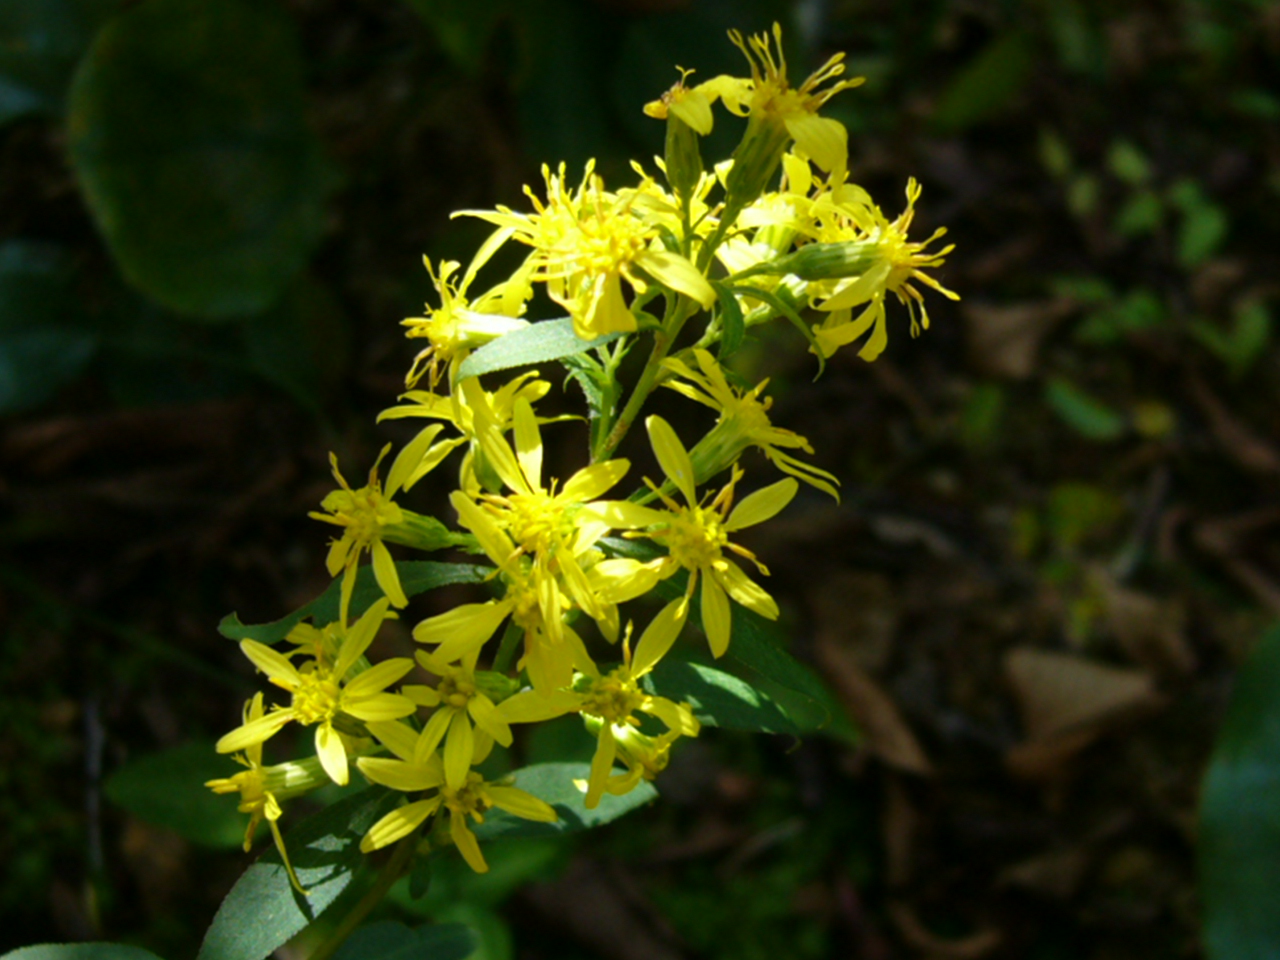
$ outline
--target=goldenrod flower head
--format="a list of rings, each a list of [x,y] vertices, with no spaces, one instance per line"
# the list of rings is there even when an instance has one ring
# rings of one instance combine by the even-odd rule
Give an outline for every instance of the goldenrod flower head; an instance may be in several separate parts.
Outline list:
[[[393,559],[382,540],[384,528],[404,521],[403,511],[391,499],[399,488],[390,484],[385,495],[377,475],[378,465],[390,448],[387,444],[370,471],[367,485],[353,490],[339,470],[336,455],[330,454],[333,475],[341,487],[327,495],[320,504],[325,513],[314,511],[307,514],[312,518],[344,528],[343,535],[331,543],[326,563],[331,577],[343,572],[341,594],[340,623],[346,622],[360,558],[365,551],[370,552],[375,576],[379,586],[395,606],[403,608],[408,602],[400,583]]]
[[[835,486],[840,482],[829,472],[803,462],[779,448],[798,449],[810,454],[814,452],[806,438],[792,431],[773,425],[768,414],[773,398],[761,395],[769,382],[766,378],[750,390],[740,390],[729,384],[720,365],[708,351],[698,349],[693,352],[701,372],[696,372],[678,358],[668,358],[663,364],[683,379],[665,382],[666,386],[718,412],[716,426],[690,452],[696,475],[701,480],[708,479],[734,463],[747,448],[755,446],[781,470],[839,499]]]
[[[264,644],[251,640],[242,641],[241,650],[273,683],[291,694],[291,706],[274,708],[271,712],[247,720],[244,724],[221,738],[215,747],[219,753],[231,753],[262,744],[290,721],[316,726],[315,740],[316,754],[325,771],[334,782],[344,786],[348,781],[347,748],[333,722],[343,714],[365,721],[391,720],[414,713],[415,704],[404,696],[384,692],[386,688],[403,677],[414,665],[408,658],[387,659],[348,678],[389,612],[386,597],[376,603],[346,632],[334,664],[330,665],[317,661],[306,662],[300,670],[286,656]]]
[[[861,85],[865,78],[841,79],[824,88],[823,84],[841,76],[845,70],[843,53],[836,53],[797,88],[790,87],[783,50],[780,24],[774,23],[772,46],[768,34],[753,35],[745,40],[737,30],[729,31],[730,39],[745,55],[750,65],[752,76],[750,81],[740,81],[736,91],[726,86],[719,93],[731,112],[768,122],[781,123],[795,143],[797,148],[824,170],[831,171],[843,170],[847,164],[847,131],[838,121],[818,116],[818,110],[837,92]]]
[[[790,502],[798,488],[797,480],[789,478],[752,493],[733,507],[734,489],[743,472],[735,465],[728,483],[706,504],[696,496],[696,476],[692,460],[673,429],[659,416],[651,416],[645,421],[653,449],[663,471],[685,499],[683,507],[646,478],[650,487],[663,501],[666,511],[630,504],[624,517],[631,528],[644,528],[644,532],[627,535],[647,537],[668,548],[668,555],[651,563],[660,580],[683,568],[690,574],[685,598],[691,597],[701,577],[701,607],[703,624],[713,656],[721,657],[728,648],[730,637],[730,598],[770,620],[778,617],[777,603],[724,554],[727,550],[752,561],[764,576],[769,572],[750,551],[729,541],[729,534],[772,518]],[[687,606],[682,604],[674,612],[682,625]]]
[[[244,851],[249,852],[258,825],[265,819],[268,823],[275,844],[294,888],[306,895],[289,861],[287,850],[277,822],[282,814],[281,802],[311,792],[330,781],[316,758],[267,766],[262,763],[262,743],[250,744],[233,758],[248,769],[230,777],[210,780],[204,784],[216,794],[236,793],[240,794],[239,812],[250,814],[243,842]],[[247,725],[262,718],[264,714],[263,694],[259,692],[244,706],[243,723]]]
[[[558,821],[558,815],[549,804],[514,786],[487,781],[475,771],[469,771],[460,787],[452,787],[445,781],[444,764],[437,752],[424,761],[412,760],[412,744],[406,750],[405,735],[388,729],[384,724],[377,732],[380,738],[400,759],[362,758],[359,762],[360,769],[371,781],[405,792],[436,790],[436,795],[409,804],[389,813],[371,827],[361,842],[361,851],[370,852],[395,842],[410,834],[443,806],[450,814],[450,835],[467,863],[478,873],[487,872],[488,868],[467,818],[481,824],[488,809],[496,807],[521,818],[550,823]]]
[[[414,761],[424,761],[444,742],[443,758],[446,784],[461,789],[471,764],[476,736],[485,735],[505,747],[511,747],[512,736],[504,707],[506,700],[496,704],[487,691],[485,682],[476,674],[474,656],[470,655],[462,664],[451,664],[437,654],[420,652],[415,656],[420,665],[439,678],[438,686],[404,686],[402,693],[418,704],[435,708],[418,737],[413,754]]]
[[[833,315],[813,332],[823,356],[831,356],[839,346],[852,342],[870,330],[871,335],[858,354],[866,361],[875,360],[887,345],[887,327],[884,302],[887,293],[893,293],[909,312],[912,336],[918,336],[922,329],[928,329],[929,320],[922,293],[914,283],[918,282],[936,290],[952,300],[959,300],[959,295],[943,286],[925,271],[941,265],[954,244],[930,253],[926,248],[946,233],[941,227],[923,242],[911,242],[906,238],[922,188],[912,177],[906,189],[907,207],[899,217],[891,222],[874,206],[869,210],[871,221],[867,230],[854,224],[856,235],[874,247],[874,263],[858,277],[839,281],[830,294],[815,306]],[[851,309],[864,303],[869,304],[856,319],[851,319]]]
[[[453,372],[471,350],[513,330],[527,326],[527,321],[517,319],[532,291],[526,273],[518,271],[513,277],[484,295],[472,305],[465,295],[479,265],[473,263],[459,283],[451,279],[461,265],[455,261],[441,261],[438,275],[427,257],[424,262],[441,300],[439,309],[428,309],[426,316],[419,318],[406,318],[403,323],[408,338],[426,338],[429,344],[416,356],[406,377],[407,386],[414,386],[424,373],[428,374],[429,389],[435,390],[445,368]]]
[[[528,261],[532,280],[545,283],[550,297],[569,311],[577,336],[589,340],[608,333],[635,331],[638,325],[623,296],[622,280],[638,293],[647,290],[646,276],[699,302],[706,309],[714,303],[716,294],[704,277],[686,258],[661,248],[657,226],[631,209],[635,193],[609,193],[594,169],[594,161],[589,161],[581,184],[574,190],[566,186],[564,164],[554,173],[544,165],[545,203],[526,187],[526,193],[534,207],[534,214],[520,214],[502,206],[493,211],[461,211],[508,229],[512,238],[533,248]]]

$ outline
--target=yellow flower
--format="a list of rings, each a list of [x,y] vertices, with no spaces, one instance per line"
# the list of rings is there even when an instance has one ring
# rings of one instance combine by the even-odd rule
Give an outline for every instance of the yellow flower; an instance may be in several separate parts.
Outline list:
[[[462,664],[452,665],[437,655],[421,652],[415,656],[420,665],[441,679],[436,687],[414,685],[402,687],[402,693],[418,704],[435,709],[418,737],[413,756],[415,760],[424,761],[444,742],[443,760],[447,783],[455,789],[461,789],[472,761],[475,738],[483,734],[505,747],[510,747],[513,739],[505,706],[507,699],[496,705],[475,672],[475,656],[468,656]]]
[[[632,658],[628,641],[624,640],[624,663],[605,675],[594,671],[577,675],[572,689],[557,691],[547,698],[532,690],[517,694],[503,702],[508,718],[525,722],[538,721],[577,711],[596,726],[597,742],[584,804],[593,810],[606,791],[619,795],[632,789],[642,777],[651,779],[666,763],[628,764],[628,775],[613,777],[614,759],[631,755],[619,745],[630,741],[640,724],[637,712],[656,717],[667,727],[666,746],[680,736],[697,736],[701,726],[687,706],[647,693],[638,683],[663,658],[681,630],[684,600],[674,601],[658,613],[643,635]]]
[[[773,398],[761,396],[768,382],[767,378],[749,391],[738,390],[729,384],[720,365],[707,351],[700,349],[693,351],[701,373],[696,372],[677,358],[669,358],[663,363],[681,377],[683,381],[666,381],[664,385],[718,412],[716,426],[690,451],[697,477],[705,480],[736,462],[745,449],[754,445],[781,470],[839,499],[835,486],[840,481],[831,473],[801,461],[778,448],[799,449],[811,455],[814,451],[806,438],[792,431],[774,426],[767,415]]]
[[[535,688],[546,692],[570,684],[574,667],[584,668],[593,663],[579,635],[563,619],[571,604],[556,577],[539,573],[493,516],[460,490],[450,496],[462,526],[474,533],[482,549],[496,565],[507,592],[501,600],[461,605],[443,614],[421,621],[412,632],[418,642],[438,645],[434,656],[447,663],[473,658],[508,616],[524,631],[524,653],[517,666],[527,670]]]
[[[301,893],[306,894],[293,869],[277,822],[282,814],[281,802],[311,792],[329,781],[316,758],[268,766],[262,763],[262,746],[260,742],[249,745],[233,758],[248,769],[230,777],[210,780],[204,784],[216,794],[238,793],[240,797],[239,812],[250,814],[243,843],[244,852],[249,852],[258,824],[266,820],[292,885]],[[245,705],[243,720],[246,725],[261,719],[264,713],[263,696],[260,691]]]
[[[668,555],[645,565],[661,580],[683,568],[690,573],[685,600],[692,596],[701,578],[702,587],[700,597],[703,625],[713,656],[721,657],[729,646],[731,621],[729,598],[768,619],[776,619],[779,612],[773,598],[746,575],[738,565],[723,554],[727,550],[751,560],[763,575],[769,573],[750,551],[727,540],[730,533],[769,520],[789,503],[798,489],[797,480],[788,478],[754,492],[733,507],[734,489],[742,474],[735,464],[730,480],[706,506],[697,499],[695,473],[691,458],[672,428],[658,415],[645,420],[653,450],[664,472],[685,499],[685,507],[665,495],[653,482],[646,480],[668,509],[657,510],[631,503],[616,505],[608,519],[617,528],[645,529],[627,536],[644,536],[668,548]],[[682,601],[674,612],[682,625],[688,606]]]
[[[478,873],[489,870],[467,819],[483,823],[485,812],[494,807],[525,819],[550,823],[559,820],[555,810],[547,803],[516,787],[487,781],[474,771],[468,773],[462,786],[453,788],[445,780],[444,764],[438,752],[421,761],[414,759],[414,736],[412,731],[397,733],[384,724],[375,729],[376,735],[401,759],[379,758],[361,758],[358,762],[361,772],[373,782],[406,792],[436,790],[435,795],[408,804],[388,814],[371,827],[361,842],[362,851],[369,852],[388,845],[410,834],[443,806],[449,811],[451,838],[468,864]]]
[[[292,694],[291,704],[252,719],[219,739],[215,749],[220,753],[231,753],[262,744],[290,721],[316,726],[315,751],[325,771],[334,782],[344,786],[348,781],[347,748],[333,722],[342,714],[366,721],[390,720],[414,713],[415,703],[403,696],[388,693],[384,690],[405,675],[414,665],[409,658],[390,658],[347,679],[366,650],[388,612],[388,602],[385,597],[374,604],[345,634],[335,662],[330,666],[321,661],[307,662],[300,671],[282,653],[254,640],[241,641],[241,650],[274,684]]]
[[[340,622],[346,624],[361,554],[370,551],[376,580],[382,590],[395,606],[403,608],[408,602],[401,586],[394,562],[382,538],[384,528],[404,522],[404,514],[392,500],[399,487],[390,485],[384,495],[377,474],[378,465],[390,448],[388,444],[382,451],[370,472],[367,486],[353,490],[339,471],[336,456],[330,455],[333,474],[341,487],[325,496],[321,504],[323,512],[313,511],[308,514],[311,518],[345,528],[342,536],[332,542],[327,558],[327,569],[332,577],[343,571],[341,591]]]
[[[906,186],[907,207],[896,220],[890,221],[873,205],[869,209],[843,205],[837,209],[846,212],[865,212],[870,221],[859,224],[850,218],[849,239],[857,240],[867,247],[871,265],[860,275],[837,281],[828,296],[813,296],[817,308],[831,313],[830,317],[813,332],[822,355],[829,357],[841,346],[860,338],[870,330],[870,336],[858,353],[866,361],[875,360],[887,345],[886,295],[892,292],[909,311],[912,336],[918,336],[922,328],[928,330],[929,320],[922,293],[913,283],[918,282],[934,289],[953,300],[959,300],[958,294],[944,287],[924,270],[941,265],[954,246],[950,245],[930,253],[925,248],[946,233],[941,227],[923,242],[909,242],[907,236],[921,188],[913,177]],[[867,303],[856,319],[852,319],[852,308]]]
[[[406,384],[412,388],[426,372],[430,390],[435,390],[444,369],[449,370],[449,381],[453,381],[458,366],[471,350],[507,333],[528,325],[527,321],[518,318],[532,292],[526,271],[520,271],[473,302],[467,300],[466,293],[477,271],[489,258],[496,243],[506,239],[500,230],[480,250],[459,283],[450,280],[461,265],[455,261],[442,261],[438,276],[425,256],[424,263],[441,298],[440,309],[428,309],[426,317],[404,319],[408,338],[426,338],[429,344],[416,356],[406,377]]]
[[[746,55],[752,71],[751,81],[739,80],[736,85],[723,84],[718,90],[727,108],[741,116],[750,116],[749,125],[774,129],[781,126],[798,149],[823,169],[830,172],[842,171],[847,166],[847,131],[838,121],[818,116],[818,110],[837,92],[861,85],[865,78],[843,79],[820,90],[822,83],[842,76],[844,53],[836,53],[797,88],[790,87],[782,47],[780,24],[774,23],[772,48],[768,34],[753,35],[745,40],[738,31],[729,31],[730,40]],[[775,165],[785,146],[785,139],[774,160]],[[749,126],[744,145],[754,135]],[[735,151],[735,164],[740,159]]]
[[[575,333],[586,341],[609,333],[635,331],[638,325],[623,296],[623,280],[639,294],[647,290],[649,278],[677,292],[687,295],[707,309],[715,302],[716,294],[701,272],[685,258],[662,247],[657,226],[631,208],[636,195],[606,192],[602,179],[594,173],[594,161],[589,161],[582,181],[575,191],[566,186],[563,164],[556,174],[544,165],[545,203],[525,188],[536,212],[522,214],[501,206],[493,211],[462,211],[458,214],[475,216],[509,230],[512,238],[533,248],[528,260],[532,280],[545,283],[549,297],[566,308],[573,320]]]

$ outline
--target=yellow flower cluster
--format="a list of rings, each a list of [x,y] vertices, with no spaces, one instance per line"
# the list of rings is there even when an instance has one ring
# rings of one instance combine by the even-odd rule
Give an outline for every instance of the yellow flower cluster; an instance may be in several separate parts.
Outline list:
[[[864,337],[860,356],[872,361],[887,344],[886,297],[892,292],[907,308],[913,335],[928,325],[921,285],[955,298],[928,273],[950,251],[907,239],[921,188],[909,181],[906,212],[891,220],[848,177],[847,130],[820,112],[832,95],[862,81],[843,79],[840,55],[792,88],[776,26],[772,36],[730,37],[747,56],[751,74],[686,85],[689,72],[645,112],[668,123],[664,186],[637,166],[638,184],[610,191],[590,163],[577,186],[568,184],[564,167],[543,169],[543,195],[527,190],[531,208],[462,211],[497,228],[468,265],[427,262],[441,304],[405,322],[409,338],[425,342],[406,375],[407,393],[378,419],[422,418],[430,422],[395,456],[383,487],[376,462],[365,486],[353,490],[333,463],[338,486],[311,516],[341,529],[328,554],[328,572],[341,580],[336,618],[330,623],[300,623],[289,633],[290,651],[245,639],[243,653],[289,699],[268,708],[258,693],[216,749],[238,754],[247,771],[209,784],[214,791],[238,793],[252,829],[265,818],[284,854],[278,826],[283,800],[353,775],[411,796],[362,838],[367,852],[415,835],[439,814],[433,842],[452,842],[476,871],[488,869],[473,829],[493,807],[533,821],[556,821],[557,810],[508,782],[488,780],[477,771],[496,745],[513,746],[513,727],[578,713],[598,744],[582,789],[588,810],[658,775],[678,738],[698,736],[700,725],[691,706],[662,696],[655,670],[694,619],[716,659],[731,649],[737,607],[776,620],[779,606],[757,580],[769,571],[736,536],[786,509],[803,484],[837,498],[837,477],[798,456],[815,452],[805,437],[771,423],[767,381],[747,386],[724,363],[753,327],[780,318],[800,327],[820,358]],[[367,655],[382,624],[411,603],[387,543],[428,550],[465,542],[489,561],[492,597],[419,620],[412,630],[417,655],[370,662]],[[501,373],[528,363],[517,350],[498,364],[476,366],[503,337],[534,346],[531,359],[561,358],[587,388],[590,460],[565,477],[545,462],[543,428],[579,417],[540,412],[553,388],[535,372]],[[629,481],[631,462],[616,455],[659,385],[715,412],[713,427],[691,444],[657,414],[642,418],[659,476]],[[447,522],[419,515],[396,501],[459,452]],[[698,139],[711,130],[717,102],[748,123],[733,157],[704,171]],[[265,767],[262,745],[288,724],[314,728],[314,758]],[[537,349],[539,325],[523,317],[538,285],[568,314],[554,332],[555,349]],[[476,297],[469,290],[495,253],[510,241],[529,250],[515,271]],[[754,449],[786,476],[738,495],[750,471],[742,458]],[[360,559],[368,553],[381,599],[354,610]],[[622,358],[643,341],[649,358],[632,384],[620,381]],[[647,620],[633,651],[633,616]]]

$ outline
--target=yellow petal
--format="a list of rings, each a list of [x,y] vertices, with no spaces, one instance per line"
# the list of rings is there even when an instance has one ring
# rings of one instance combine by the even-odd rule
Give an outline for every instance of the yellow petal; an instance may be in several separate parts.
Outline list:
[[[724,569],[714,570],[713,575],[736,602],[767,619],[776,620],[779,614],[778,606],[771,596],[745,574],[739,566],[731,561],[727,561]]]
[[[389,600],[397,607],[405,607],[408,602],[400,582],[395,564],[385,544],[380,540],[374,540],[371,545],[372,564],[377,583]]]
[[[646,425],[654,452],[664,472],[683,494],[690,505],[697,503],[696,496],[695,474],[687,451],[675,432],[666,421],[655,414],[646,419]]]
[[[412,669],[415,663],[409,658],[400,657],[384,660],[364,671],[347,683],[343,690],[344,709],[347,701],[358,701],[380,692],[400,679]]]
[[[423,762],[433,754],[449,729],[455,711],[449,708],[443,708],[434,712],[430,717],[418,737],[414,747],[413,756],[416,761]]]
[[[561,498],[573,502],[582,502],[593,500],[614,486],[629,471],[630,463],[625,459],[616,459],[595,464],[578,471],[563,487]]]
[[[704,630],[708,639],[711,651],[716,658],[723,656],[729,646],[730,638],[730,611],[728,598],[712,572],[704,576],[701,591],[701,608]]]
[[[616,753],[616,744],[612,731],[612,724],[605,722],[598,733],[597,748],[593,757],[584,805],[588,809],[595,809],[603,795],[608,777],[612,770]]]
[[[612,529],[635,529],[667,522],[670,518],[669,513],[626,501],[597,501],[585,505],[580,512],[600,521]]]
[[[725,532],[731,532],[761,523],[773,517],[789,504],[796,494],[799,484],[795,479],[788,478],[770,485],[754,492],[743,498],[731,512],[724,526]]]
[[[482,694],[477,694],[468,702],[468,712],[477,727],[489,734],[495,741],[506,747],[511,747],[513,740],[511,730],[491,700]]]
[[[330,722],[326,721],[316,726],[315,739],[316,753],[323,768],[333,782],[344,787],[349,782],[349,775],[346,749],[339,734],[334,730]]]
[[[819,306],[819,310],[830,311],[856,306],[872,298],[877,292],[881,292],[892,268],[891,262],[882,259],[860,277],[839,289]]]
[[[375,602],[347,631],[334,666],[334,676],[343,678],[357,660],[363,655],[386,617],[390,601],[384,597]]]
[[[686,598],[682,597],[669,603],[655,616],[643,633],[633,655],[631,665],[632,676],[637,678],[649,672],[669,650],[678,636],[686,620],[688,606]]]
[[[577,711],[582,703],[582,696],[570,691],[551,691],[545,695],[534,690],[524,690],[502,701],[496,708],[499,714],[509,723],[525,723],[545,721]]]
[[[473,736],[471,723],[464,711],[456,711],[453,716],[445,741],[444,758],[445,782],[451,789],[458,790],[465,784],[470,767],[473,750]]]
[[[361,698],[354,702],[344,700],[343,711],[361,720],[368,721],[387,721],[400,719],[412,715],[418,707],[411,699],[400,695],[385,693],[378,693]]]
[[[263,742],[272,736],[287,723],[296,718],[291,710],[277,710],[241,726],[223,736],[214,747],[218,753],[233,753]]]
[[[463,604],[445,613],[420,622],[413,630],[414,639],[420,643],[441,645],[437,650],[438,658],[447,662],[457,659],[456,652],[469,650],[480,646],[491,638],[510,611],[510,604],[497,601],[489,601],[484,603]]]
[[[438,787],[442,781],[438,770],[421,763],[410,763],[395,759],[376,757],[359,757],[356,762],[359,769],[370,781],[399,791],[416,792]]]
[[[476,838],[469,828],[466,819],[466,815],[450,810],[450,833],[454,842],[464,859],[473,870],[478,873],[486,873],[489,869],[480,850],[478,842]]]
[[[580,339],[589,340],[614,332],[631,332],[637,329],[636,319],[629,309],[622,293],[620,276],[616,271],[597,277],[585,310],[575,312],[573,316],[575,333]]]
[[[700,271],[686,257],[664,250],[646,250],[635,257],[633,262],[660,283],[679,293],[683,293],[699,303],[704,309],[708,309],[716,302],[717,296],[714,289]]]
[[[397,841],[408,835],[437,810],[441,803],[441,797],[435,797],[430,799],[414,802],[389,813],[371,827],[361,842],[361,850],[366,853],[379,849]]]
[[[406,481],[414,474],[435,437],[444,429],[442,424],[434,424],[426,427],[408,444],[403,447],[393,463],[387,476],[385,495],[390,499],[403,487],[408,488]]]
[[[516,397],[513,407],[513,424],[517,459],[530,489],[541,489],[542,480],[543,446],[534,412],[529,402],[524,397]]]
[[[460,523],[476,536],[482,548],[496,564],[503,565],[508,562],[515,550],[514,545],[489,514],[483,510],[469,497],[461,491],[455,491],[450,495],[450,500],[458,514]]]
[[[375,738],[389,749],[398,757],[403,760],[412,760],[414,746],[420,734],[406,724],[394,721],[367,721],[366,725]]]
[[[554,808],[542,800],[518,788],[490,785],[485,789],[494,805],[518,817],[539,822],[557,822],[559,818]]]
[[[271,648],[255,640],[243,640],[240,645],[242,651],[253,664],[270,678],[283,684],[288,688],[296,687],[301,681],[301,677],[286,656]]]
[[[795,140],[797,147],[825,171],[836,172],[845,170],[848,162],[847,131],[843,125],[835,120],[818,116],[807,111],[789,117],[784,121],[787,130]]]

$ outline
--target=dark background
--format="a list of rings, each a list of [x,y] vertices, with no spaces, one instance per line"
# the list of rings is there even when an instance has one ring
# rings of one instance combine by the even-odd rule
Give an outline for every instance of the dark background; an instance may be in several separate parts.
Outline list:
[[[1280,423],[1274,334],[1280,182],[1280,5],[1262,2],[854,2],[289,0],[270,23],[298,59],[283,63],[262,141],[244,142],[207,91],[236,90],[232,75],[190,89],[129,75],[131,48],[81,57],[117,5],[43,1],[0,4],[0,372],[0,786],[0,947],[84,938],[138,942],[173,960],[192,956],[217,904],[247,861],[223,831],[220,848],[194,843],[113,803],[110,776],[156,750],[210,741],[233,724],[253,681],[236,648],[214,628],[233,609],[247,622],[276,619],[323,590],[326,528],[306,518],[330,487],[326,458],[332,448],[357,482],[382,444],[408,435],[373,420],[395,398],[413,351],[397,323],[434,299],[420,256],[467,258],[486,230],[448,212],[522,201],[542,162],[597,163],[612,186],[661,149],[663,128],[639,109],[673,82],[676,62],[707,76],[745,68],[723,31],[785,24],[794,81],[839,49],[868,81],[829,106],[850,131],[851,173],[895,217],[908,175],[925,185],[913,237],[945,224],[957,248],[938,276],[964,300],[928,299],[933,328],[913,342],[895,304],[887,354],[869,366],[846,347],[820,377],[794,331],[768,329],[738,357],[747,379],[773,376],[774,421],[805,434],[845,488],[839,507],[809,492],[750,541],[768,563],[794,653],[817,667],[864,731],[861,743],[708,733],[679,752],[658,786],[664,802],[578,840],[511,847],[485,882],[447,874],[425,905],[387,905],[386,916],[465,920],[482,932],[489,957],[902,957],[1133,960],[1200,956],[1194,854],[1197,791],[1238,665],[1280,605]],[[199,174],[167,182],[137,172],[180,141]],[[573,731],[560,729],[521,744],[514,761],[573,754]],[[269,43],[233,21],[191,43]],[[727,157],[738,130],[722,113],[704,156]],[[236,230],[205,198],[236,181]],[[555,461],[571,473],[582,439],[564,427]],[[440,509],[447,479],[416,493],[418,509]],[[274,166],[235,165],[268,139]],[[224,281],[224,259],[253,274],[243,290]],[[467,596],[458,592],[411,609],[408,620]],[[114,240],[108,218],[142,225]]]

